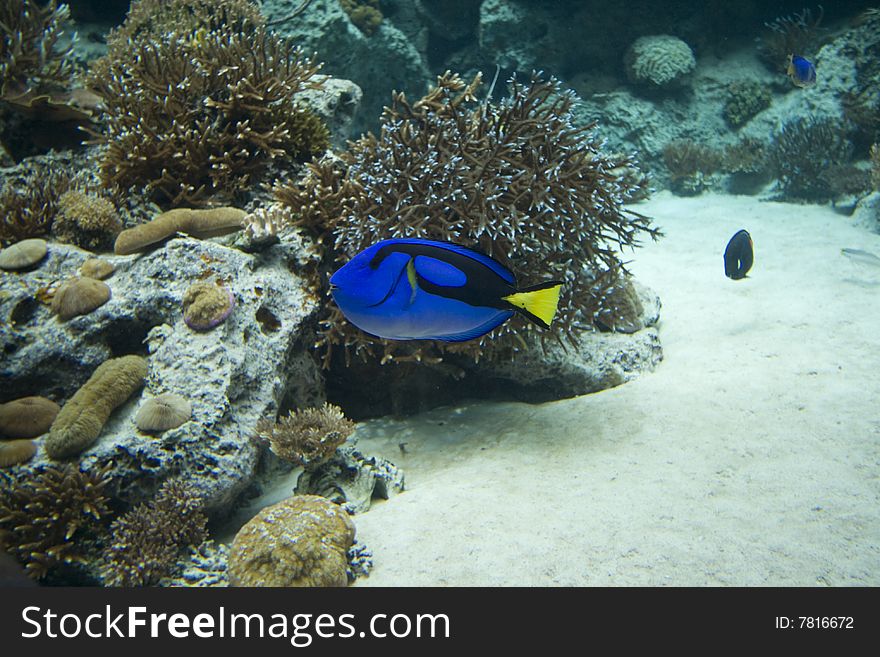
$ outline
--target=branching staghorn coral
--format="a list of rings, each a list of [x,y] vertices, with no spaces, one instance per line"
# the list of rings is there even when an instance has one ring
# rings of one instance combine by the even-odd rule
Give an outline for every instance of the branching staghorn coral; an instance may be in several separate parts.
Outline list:
[[[23,564],[29,576],[39,580],[49,576],[62,565],[80,562],[84,557],[84,537],[91,537],[104,528],[102,524],[110,513],[108,497],[104,490],[110,480],[107,475],[112,465],[93,471],[85,472],[72,465],[68,464],[62,467],[47,467],[37,473],[19,474],[16,479],[5,475],[0,482],[0,543]]]
[[[355,430],[355,423],[346,418],[339,407],[326,402],[322,408],[309,408],[290,413],[276,423],[263,419],[258,424],[256,430],[259,437],[268,441],[272,451],[281,458],[311,470],[327,461]]]
[[[808,119],[802,118],[786,122],[775,137],[775,144],[771,157],[774,170],[784,197],[792,199],[825,202],[833,196],[833,192],[823,174],[832,167],[848,163],[852,154],[852,144],[846,137],[844,130],[836,120],[812,117]]]
[[[46,164],[35,164],[25,168],[19,176],[6,178],[0,193],[0,246],[28,238],[43,236],[49,233],[58,210],[60,197],[72,187],[71,177],[63,170]]]
[[[0,139],[7,153],[17,160],[50,150],[75,147],[83,141],[77,126],[91,121],[95,98],[80,88],[74,88],[74,69],[70,43],[62,47],[60,39],[69,21],[68,6],[52,0],[0,0],[0,108]]]
[[[597,283],[615,281],[623,267],[617,249],[635,246],[641,236],[658,237],[648,218],[622,207],[637,185],[621,171],[635,166],[631,157],[617,158],[605,155],[591,125],[576,129],[571,120],[572,95],[555,82],[533,75],[529,83],[511,80],[511,94],[499,103],[475,103],[479,76],[468,84],[449,71],[438,78],[437,86],[415,104],[399,93],[383,114],[379,137],[369,134],[359,139],[337,160],[326,158],[310,165],[304,182],[276,188],[276,198],[291,207],[297,225],[310,230],[336,249],[334,267],[379,240],[395,237],[416,237],[451,241],[479,249],[513,270],[522,286],[550,278],[566,281],[551,335],[561,338],[591,324],[598,305]],[[487,348],[509,349],[522,347],[533,329],[516,318],[481,339],[467,343],[418,345],[413,349],[371,338],[353,328],[332,308],[324,321],[322,346],[343,345],[369,355],[371,346],[383,347],[383,360],[395,357],[436,360],[442,352],[465,353],[476,358]]]
[[[217,12],[224,20],[213,17],[198,27],[196,21],[167,32],[153,24],[139,32],[127,20],[116,39],[111,40],[108,56],[93,66],[88,83],[103,99],[106,107],[106,130],[96,139],[106,147],[101,169],[103,182],[110,187],[142,187],[164,206],[199,205],[215,194],[231,198],[254,181],[272,159],[303,160],[326,149],[329,132],[320,119],[296,99],[300,91],[321,87],[315,75],[320,68],[289,41],[278,37],[247,15]],[[124,41],[118,37],[131,30],[136,36]],[[168,4],[172,9],[181,5],[179,1]],[[222,11],[235,13],[230,6]]]
[[[46,3],[39,3],[34,0],[0,0],[0,98],[8,100],[28,92],[46,91],[51,88],[67,88],[73,71],[69,59],[70,49],[59,50],[58,41],[69,18],[68,6],[52,0]]]
[[[153,500],[147,503],[143,503],[116,520],[111,526],[112,542],[106,550],[103,576],[106,585],[127,587],[155,585],[164,577],[172,576],[177,566],[177,561],[183,550],[189,546],[198,546],[207,536],[207,518],[204,514],[202,500],[194,490],[180,480],[172,479],[163,483]]]

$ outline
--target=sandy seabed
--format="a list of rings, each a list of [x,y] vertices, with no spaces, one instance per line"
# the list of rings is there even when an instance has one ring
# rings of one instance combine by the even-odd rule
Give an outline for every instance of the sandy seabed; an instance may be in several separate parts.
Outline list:
[[[440,409],[406,420],[372,421],[358,427],[358,446],[364,454],[386,456],[406,471],[407,491],[354,518],[359,538],[374,552],[374,571],[359,586],[442,585],[880,585],[880,268],[854,263],[840,253],[843,246],[880,253],[880,235],[869,233],[827,207],[791,205],[723,195],[684,199],[662,194],[637,209],[655,218],[666,237],[633,253],[632,273],[660,294],[663,304],[659,329],[665,358],[655,371],[623,386],[587,396],[540,405],[481,403]],[[723,276],[722,254],[727,241],[740,227],[751,231],[757,259],[749,278],[734,282]]]

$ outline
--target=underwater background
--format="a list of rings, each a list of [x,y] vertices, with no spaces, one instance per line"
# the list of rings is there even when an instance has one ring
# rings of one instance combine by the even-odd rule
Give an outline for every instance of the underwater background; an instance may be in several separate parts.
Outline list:
[[[868,3],[507,0],[95,0],[83,2],[0,1],[0,583],[58,586],[706,585],[873,586],[880,584],[880,367],[880,8]],[[438,240],[478,250],[515,277],[517,290],[559,281],[561,294],[549,329],[520,313],[469,341],[381,339],[358,330],[331,292],[329,276],[372,245],[388,240]]]

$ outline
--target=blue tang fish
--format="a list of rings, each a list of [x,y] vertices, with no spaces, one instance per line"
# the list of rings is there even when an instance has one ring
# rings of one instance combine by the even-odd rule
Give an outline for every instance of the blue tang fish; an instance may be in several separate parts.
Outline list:
[[[366,333],[383,338],[397,340],[429,339],[455,342],[473,339],[484,335],[518,313],[545,329],[549,326],[556,312],[562,283],[554,280],[519,290],[513,273],[483,253],[452,243],[413,238],[384,240],[365,249],[334,273],[330,279],[332,297],[346,318]]]
[[[795,85],[802,88],[809,87],[815,84],[816,80],[816,70],[814,65],[809,60],[793,54],[789,56],[789,61],[787,69],[787,74]]]

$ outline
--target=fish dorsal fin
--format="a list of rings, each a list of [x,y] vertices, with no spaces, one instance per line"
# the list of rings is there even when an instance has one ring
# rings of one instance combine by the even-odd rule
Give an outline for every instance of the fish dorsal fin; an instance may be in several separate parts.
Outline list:
[[[473,260],[487,267],[511,285],[515,285],[515,278],[512,272],[490,257],[476,250],[453,243],[414,238],[396,238],[379,243],[384,247],[390,247],[411,245],[416,246],[431,247],[447,251]],[[400,250],[408,252],[405,248]]]
[[[418,255],[414,259],[416,273],[423,279],[437,286],[450,287],[460,287],[466,284],[467,280],[467,275],[458,268],[451,264],[430,256]]]

